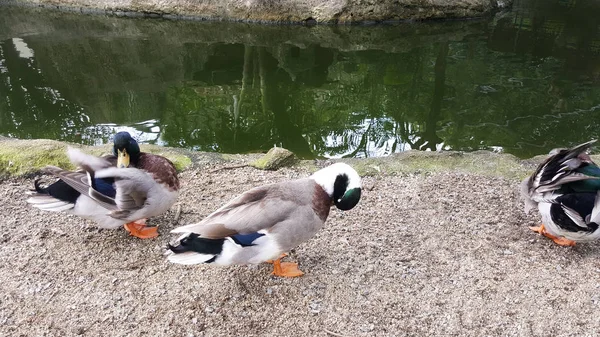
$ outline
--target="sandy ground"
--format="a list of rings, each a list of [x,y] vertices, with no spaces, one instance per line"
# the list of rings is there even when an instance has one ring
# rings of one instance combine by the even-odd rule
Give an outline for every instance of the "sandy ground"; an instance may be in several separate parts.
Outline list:
[[[297,248],[291,256],[307,274],[301,278],[285,279],[270,276],[270,265],[224,267],[172,265],[161,256],[164,244],[170,240],[176,209],[152,221],[160,226],[160,238],[144,241],[129,236],[124,230],[98,230],[76,217],[42,212],[27,206],[24,193],[33,184],[31,179],[12,179],[0,184],[2,211],[0,226],[0,336],[403,336],[407,335],[466,336],[539,336],[594,335],[600,328],[600,265],[598,244],[582,244],[572,248],[560,247],[526,229],[536,223],[536,213],[525,217],[515,189],[519,181],[452,172],[429,174],[382,175],[364,178],[364,196],[356,208],[345,213],[333,210],[323,230],[316,237]],[[248,167],[211,173],[204,165],[182,172],[181,225],[200,219],[243,190],[272,181],[280,181],[308,175],[301,169],[285,169],[269,173]]]

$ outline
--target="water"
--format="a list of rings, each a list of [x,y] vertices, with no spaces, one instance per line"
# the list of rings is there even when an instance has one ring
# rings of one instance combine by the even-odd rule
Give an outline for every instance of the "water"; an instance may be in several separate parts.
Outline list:
[[[207,151],[234,153],[264,151],[275,145],[285,147],[305,158],[383,156],[410,149],[435,150],[496,150],[528,157],[598,137],[600,124],[600,6],[578,1],[516,1],[512,11],[489,19],[455,22],[418,23],[368,27],[341,27],[263,26],[234,23],[216,23],[106,17],[0,6],[0,135],[21,138],[48,138],[86,144],[108,143],[115,130],[131,130],[142,142]]]

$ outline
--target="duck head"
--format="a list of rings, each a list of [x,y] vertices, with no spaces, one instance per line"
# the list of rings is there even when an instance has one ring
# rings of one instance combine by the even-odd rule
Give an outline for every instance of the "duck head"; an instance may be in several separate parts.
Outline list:
[[[129,133],[124,131],[116,134],[114,137],[113,155],[117,156],[117,167],[120,168],[128,167],[131,164],[136,165],[140,156],[140,148],[136,140],[132,138]]]
[[[325,191],[332,199],[337,208],[341,210],[349,210],[356,206],[360,199],[361,195],[361,179],[357,172],[350,166],[344,163],[335,163],[316,172],[311,176]]]

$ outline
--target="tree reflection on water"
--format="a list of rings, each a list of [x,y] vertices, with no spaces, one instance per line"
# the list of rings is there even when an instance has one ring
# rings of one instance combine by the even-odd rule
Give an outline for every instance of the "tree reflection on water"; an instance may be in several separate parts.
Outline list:
[[[0,134],[20,138],[49,138],[89,144],[106,143],[115,130],[127,127],[145,142],[208,151],[231,153],[264,151],[275,145],[285,147],[305,158],[382,156],[409,149],[432,150],[452,149],[459,150],[499,149],[525,158],[556,148],[598,137],[600,93],[598,89],[600,40],[598,34],[599,8],[588,3],[555,1],[546,3],[517,1],[512,12],[499,14],[491,21],[416,24],[370,27],[283,27],[110,18],[12,8],[0,13],[0,52]]]

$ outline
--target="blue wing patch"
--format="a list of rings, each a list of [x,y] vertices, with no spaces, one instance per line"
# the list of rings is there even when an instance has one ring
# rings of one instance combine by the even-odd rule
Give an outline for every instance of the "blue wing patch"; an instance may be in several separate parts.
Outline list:
[[[234,240],[234,242],[244,247],[249,246],[254,246],[253,242],[257,239],[263,236],[264,236],[264,234],[258,233],[253,233],[249,234],[237,234],[230,237]]]
[[[115,198],[116,194],[116,192],[115,188],[113,184],[114,183],[114,179],[108,178],[94,178],[92,187],[97,191],[108,197],[113,198]]]

